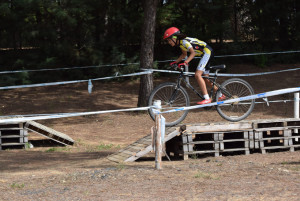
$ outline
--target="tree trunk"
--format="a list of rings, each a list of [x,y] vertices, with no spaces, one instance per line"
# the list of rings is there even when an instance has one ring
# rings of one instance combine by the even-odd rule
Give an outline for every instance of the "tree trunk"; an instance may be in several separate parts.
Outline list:
[[[154,40],[155,36],[155,27],[156,13],[158,2],[160,0],[145,0],[143,1],[144,11],[144,21],[141,34],[142,34],[141,39],[140,65],[140,68],[147,69],[152,69],[153,65]],[[139,93],[138,103],[138,107],[140,107],[147,106],[148,98],[153,88],[153,79],[152,74],[147,74],[149,75],[143,75],[141,76]]]

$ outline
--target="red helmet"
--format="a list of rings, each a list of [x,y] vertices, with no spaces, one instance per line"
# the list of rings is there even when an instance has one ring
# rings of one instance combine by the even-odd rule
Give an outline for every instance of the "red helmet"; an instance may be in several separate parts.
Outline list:
[[[168,28],[165,32],[163,38],[164,40],[171,37],[176,35],[180,33],[180,30],[179,29],[175,27],[170,27],[172,28]]]

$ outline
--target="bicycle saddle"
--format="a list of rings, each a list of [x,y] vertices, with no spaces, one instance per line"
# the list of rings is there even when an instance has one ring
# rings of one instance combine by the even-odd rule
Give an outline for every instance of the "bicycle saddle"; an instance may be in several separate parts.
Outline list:
[[[211,66],[210,69],[215,69],[213,70],[220,69],[225,69],[226,67],[224,64],[222,65]]]

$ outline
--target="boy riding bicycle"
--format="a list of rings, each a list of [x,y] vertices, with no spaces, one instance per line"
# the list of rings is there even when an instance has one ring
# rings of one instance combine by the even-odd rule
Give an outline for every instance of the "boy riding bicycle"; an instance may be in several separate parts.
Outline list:
[[[195,77],[205,99],[196,104],[206,104],[211,103],[211,99],[208,94],[207,90],[206,85],[212,86],[212,83],[207,80],[202,78],[202,75],[207,76],[209,75],[210,62],[213,57],[213,49],[204,42],[199,40],[196,38],[191,38],[186,36],[185,34],[181,33],[179,29],[175,27],[170,27],[172,28],[167,29],[164,34],[163,39],[168,41],[168,43],[173,47],[178,46],[182,49],[182,53],[176,61],[170,63],[171,66],[177,64],[179,68],[183,68],[184,66],[188,65],[191,60],[196,56],[202,56],[198,65],[195,73]],[[221,94],[218,101],[224,100],[225,96]],[[178,63],[187,57],[187,52],[190,53],[187,59],[182,63]],[[218,88],[214,87],[214,92]]]

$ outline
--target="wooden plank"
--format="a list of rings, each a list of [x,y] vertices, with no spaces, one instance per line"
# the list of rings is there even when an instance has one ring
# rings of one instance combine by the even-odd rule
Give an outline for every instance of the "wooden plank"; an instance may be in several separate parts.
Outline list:
[[[72,145],[74,144],[74,140],[67,135],[45,126],[36,122],[32,121],[27,121],[24,127],[24,128],[32,131],[36,133],[44,136],[57,142],[61,143],[65,145]]]
[[[228,152],[241,151],[246,151],[249,149],[245,148],[233,148],[231,149],[225,149],[221,151],[224,152]]]
[[[205,144],[212,144],[216,142],[214,141],[195,141],[193,142],[187,142],[182,144],[185,145],[190,145]]]
[[[244,139],[227,139],[222,141],[225,143],[226,142],[243,142],[246,140]]]
[[[196,126],[198,125],[191,126],[187,126],[186,131],[189,132],[221,132],[232,131],[241,130],[250,129],[252,128],[252,124],[247,122],[248,123],[235,123],[224,125],[216,125],[210,126],[212,125],[202,126]]]
[[[285,130],[284,133],[284,138],[285,136],[284,141],[284,146],[288,146],[289,144],[289,142],[287,138],[289,137],[289,133],[292,131],[288,130]]]
[[[254,132],[254,147],[255,149],[259,149],[260,148],[259,145],[259,139],[260,141],[259,136],[259,132]]]
[[[298,145],[291,145],[288,147],[294,147],[295,148],[300,147],[300,144],[296,144]]]
[[[9,138],[24,138],[24,136],[16,135],[7,135],[3,136],[0,136],[0,138],[4,139]]]
[[[123,152],[126,151],[137,152],[141,151],[147,147],[140,148],[136,147],[129,147],[125,149],[124,148]],[[149,146],[149,145],[148,144],[148,146]]]
[[[0,128],[0,131],[7,130],[23,130],[23,128],[19,128],[15,127],[17,128]]]
[[[146,149],[137,153],[136,156],[132,156],[124,161],[125,162],[132,162],[143,156],[153,150],[152,147],[153,146],[148,146]]]
[[[183,150],[184,153],[189,152],[188,145],[187,146],[188,142],[187,136],[182,136]]]
[[[254,149],[254,135],[253,131],[249,131],[249,147],[250,149]]]
[[[133,152],[128,150],[124,150],[122,153],[128,154],[130,156],[135,156],[136,154],[136,152]]]
[[[220,156],[220,143],[219,142],[215,142],[214,145],[215,153],[215,157],[216,157]]]
[[[224,144],[223,140],[224,138],[224,134],[223,133],[219,133],[218,137],[219,145],[219,150],[220,152],[224,150]]]
[[[281,137],[272,137],[262,138],[261,140],[265,141],[272,140],[280,140],[289,139],[289,137],[283,137],[285,136]]]
[[[190,143],[193,143],[193,140],[191,135],[189,135],[188,137],[187,135],[188,145],[188,149],[189,151],[193,151],[193,145]]]
[[[217,152],[214,150],[206,150],[204,151],[197,151],[187,152],[187,154],[201,154],[209,153],[213,153]]]
[[[265,150],[263,149],[264,147],[264,141],[262,140],[263,138],[263,133],[264,132],[260,131],[258,133],[259,137],[258,135],[259,141],[259,146],[262,152],[262,154],[266,154]]]
[[[262,149],[266,150],[271,149],[287,149],[291,147],[288,146],[274,146],[270,147],[263,147]]]
[[[16,142],[14,143],[1,143],[1,146],[11,146],[20,145],[24,145],[25,143]]]
[[[263,128],[253,129],[256,131],[265,131],[270,134],[271,134],[270,131],[281,131],[282,132],[284,130],[289,129],[286,127],[271,127],[269,128]]]
[[[148,146],[150,145],[148,144],[149,145],[142,144],[137,144],[129,146],[132,147],[136,149],[143,149],[147,147]]]
[[[119,162],[120,163],[125,161],[128,157],[129,156],[125,157],[121,157],[120,155],[112,155],[108,157],[108,159],[115,162]]]

